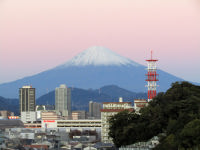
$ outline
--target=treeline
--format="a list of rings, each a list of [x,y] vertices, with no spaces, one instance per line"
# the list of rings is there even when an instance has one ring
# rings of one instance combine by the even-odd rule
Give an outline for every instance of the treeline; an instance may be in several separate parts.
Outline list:
[[[172,87],[165,93],[160,93],[149,103],[148,107],[142,108],[139,116],[133,112],[123,111],[114,116],[110,118],[110,129],[109,136],[112,137],[114,142],[117,147],[124,145],[129,145],[134,143],[148,140],[154,136],[159,135],[160,140],[160,144],[154,149],[157,150],[169,150],[200,149],[200,87],[187,82],[177,82],[172,84]],[[163,132],[165,134],[159,134]]]
[[[17,99],[13,99],[5,98],[0,96],[0,111],[7,110],[11,112],[14,112],[14,115],[19,115],[19,100]]]

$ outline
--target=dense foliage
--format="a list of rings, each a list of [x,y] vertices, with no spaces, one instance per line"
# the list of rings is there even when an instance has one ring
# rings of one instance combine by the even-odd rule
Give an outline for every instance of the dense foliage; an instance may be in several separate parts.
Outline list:
[[[162,149],[163,150],[172,150],[194,148],[198,148],[200,141],[200,86],[193,85],[187,82],[177,82],[172,84],[172,87],[165,93],[160,93],[150,102],[148,107],[144,108],[140,111],[141,115],[139,115],[125,111],[118,114],[110,118],[110,130],[109,134],[112,138],[117,147],[124,145],[128,145],[137,142],[142,141],[146,141],[156,135],[160,133],[165,133],[166,136],[160,137],[160,144],[154,149],[158,150]]]
[[[5,98],[0,96],[0,111],[3,110],[7,110],[11,112],[14,112],[15,115],[19,115],[19,100],[17,99],[11,99]]]

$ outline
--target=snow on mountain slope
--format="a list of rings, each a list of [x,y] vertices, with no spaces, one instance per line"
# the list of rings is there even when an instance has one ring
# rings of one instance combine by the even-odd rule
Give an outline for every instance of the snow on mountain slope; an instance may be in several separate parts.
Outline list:
[[[77,87],[85,89],[94,88],[92,89],[97,89],[106,85],[116,85],[120,87],[131,91],[138,92],[143,92],[147,90],[145,86],[146,83],[145,78],[146,71],[144,66],[136,63],[105,48],[101,47],[91,47],[73,58],[71,60],[64,64],[55,68],[53,68],[32,76],[26,77],[22,79],[7,83],[0,84],[0,96],[10,98],[14,98],[18,97],[18,89],[24,85],[31,84],[37,91],[36,98],[46,93],[47,89],[51,92],[53,90],[61,84],[65,84],[69,87]],[[166,91],[170,86],[172,82],[179,81],[183,80],[161,70],[158,70],[159,78],[160,81],[158,83],[159,86],[158,91]]]
[[[109,66],[113,65],[118,66],[126,65],[141,66],[137,63],[136,63],[129,59],[119,55],[108,49],[103,47],[97,46],[93,46],[95,47],[91,47],[82,52],[64,64],[59,67],[76,66],[85,66],[90,65],[99,66],[103,65],[104,66]]]

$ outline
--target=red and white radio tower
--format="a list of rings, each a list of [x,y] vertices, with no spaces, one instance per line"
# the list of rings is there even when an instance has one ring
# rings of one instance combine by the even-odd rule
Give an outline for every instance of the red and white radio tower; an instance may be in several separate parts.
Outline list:
[[[152,50],[151,53],[151,59],[147,60],[146,60],[148,64],[148,69],[147,67],[148,73],[146,74],[147,78],[146,80],[148,83],[147,88],[148,86],[148,102],[152,100],[156,95],[156,89],[157,85],[156,82],[158,81],[157,76],[159,75],[155,72],[157,71],[156,62],[158,61],[157,59],[153,59],[152,56]]]

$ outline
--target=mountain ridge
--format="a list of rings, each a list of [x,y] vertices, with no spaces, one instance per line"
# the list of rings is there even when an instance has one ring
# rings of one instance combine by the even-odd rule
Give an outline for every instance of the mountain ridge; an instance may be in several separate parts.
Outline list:
[[[134,65],[130,64],[122,65],[114,65],[116,64],[108,65],[95,65],[91,64],[76,66],[72,65],[67,67],[65,64],[59,66],[45,71],[22,79],[7,83],[0,84],[0,95],[5,97],[12,98],[18,97],[18,89],[25,85],[30,84],[36,89],[36,96],[37,98],[43,95],[48,91],[52,91],[61,84],[65,84],[71,87],[78,87],[84,89],[92,88],[97,89],[106,85],[111,85],[113,84],[125,89],[136,92],[142,92],[147,91],[145,78],[146,78],[145,74],[147,73],[145,66],[141,65]],[[161,70],[158,70],[159,78],[158,85],[160,85],[158,88],[158,92],[167,90],[173,82],[182,81],[182,79],[165,72]],[[107,57],[113,54],[115,56],[115,52],[106,53]],[[117,58],[122,57],[117,54]],[[99,51],[103,50],[102,46]],[[98,51],[97,46],[95,51]],[[106,52],[111,50],[105,50]],[[92,61],[93,59],[91,54]]]
[[[141,98],[147,98],[147,93],[136,93],[122,88],[115,85],[109,85],[96,89],[89,89],[71,88],[71,93],[72,109],[75,110],[88,110],[89,101],[92,101],[100,103],[105,102],[118,102],[119,97],[122,97],[124,101],[133,102],[133,100],[140,97]],[[40,97],[36,100],[36,103],[41,105],[48,104],[55,104],[55,90],[52,91]],[[99,89],[101,89],[100,93],[99,90]],[[109,93],[106,92],[109,91]],[[115,94],[118,93],[118,95]]]
[[[119,97],[123,97],[124,101],[134,102],[133,101],[134,99],[139,97],[141,98],[145,98],[147,97],[147,93],[136,93],[122,88],[115,85],[106,85],[108,86],[101,87],[101,93],[99,93],[98,89],[87,89],[75,88],[71,88],[71,93],[72,109],[75,110],[88,110],[88,107],[89,101],[92,101],[100,103],[105,102],[117,102]],[[19,115],[19,99],[13,99],[5,98],[0,96],[0,110],[7,110],[11,111],[15,113],[15,115]],[[55,105],[55,90],[54,90],[47,93],[36,99],[36,105]],[[118,96],[116,96],[116,93],[118,93]],[[106,92],[109,91],[109,93]]]

